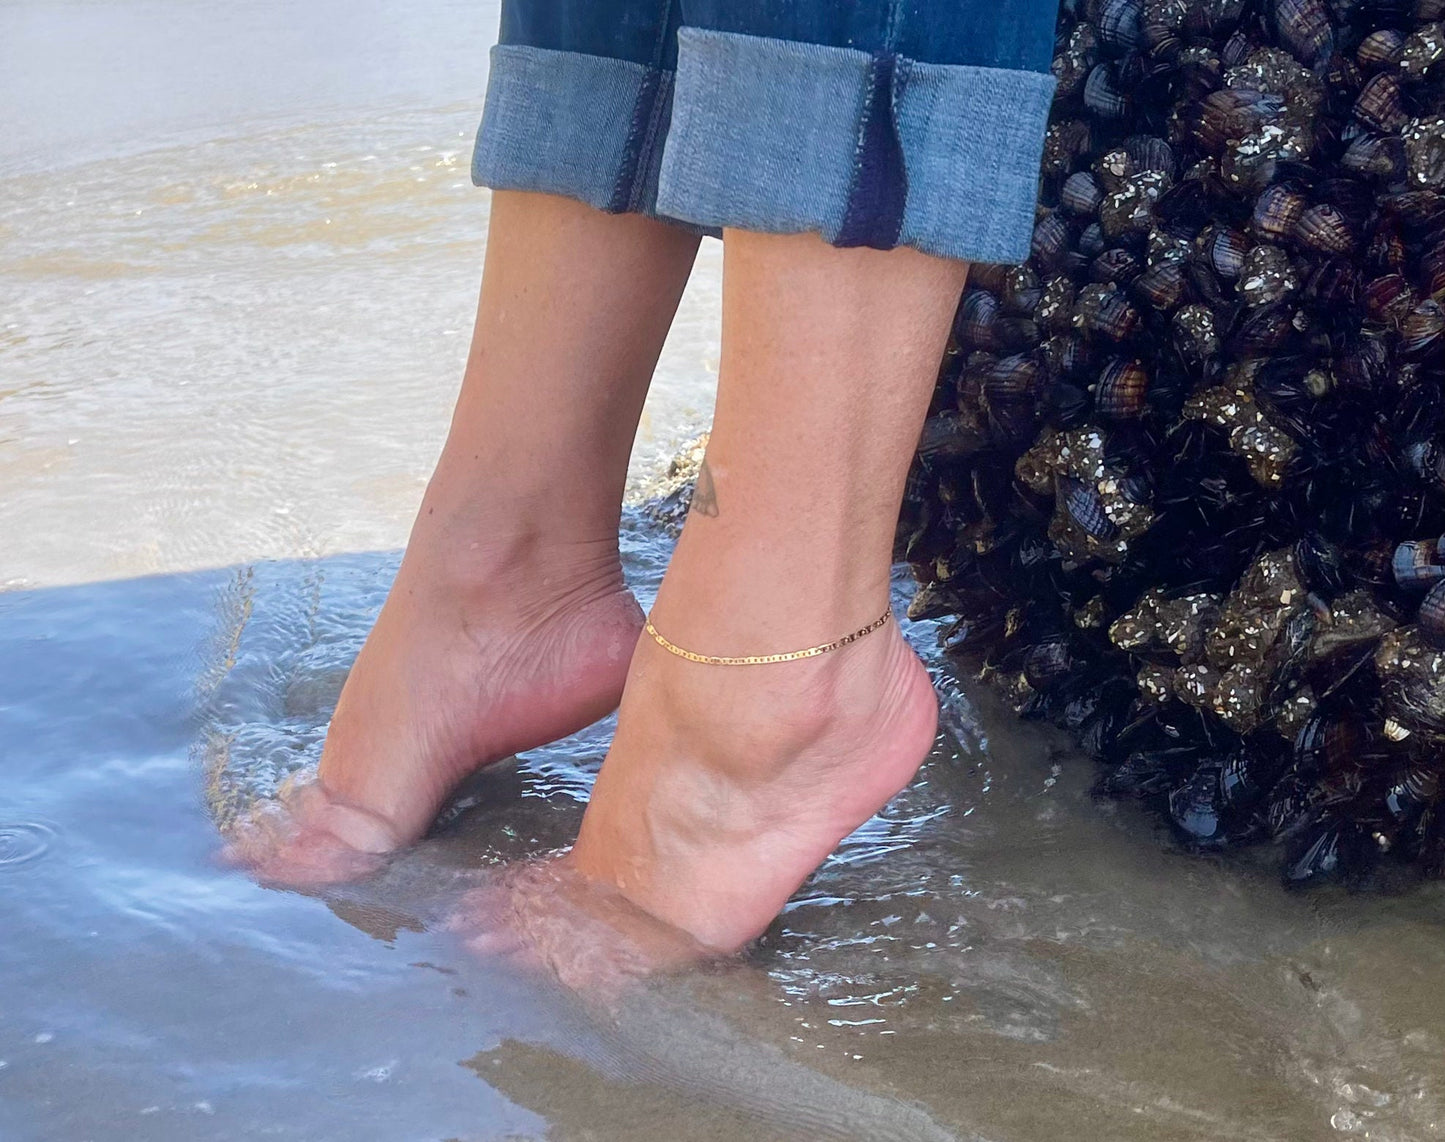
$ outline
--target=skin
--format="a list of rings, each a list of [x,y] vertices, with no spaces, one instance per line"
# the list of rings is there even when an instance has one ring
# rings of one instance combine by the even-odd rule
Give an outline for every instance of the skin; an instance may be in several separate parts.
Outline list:
[[[262,816],[231,839],[230,856],[270,883],[317,884],[359,876],[379,865],[379,857],[420,837],[451,790],[474,769],[577,731],[616,708],[643,617],[622,581],[617,533],[629,454],[650,379],[694,260],[699,239],[673,226],[633,215],[607,215],[570,199],[539,194],[494,192],[480,298],[469,358],[447,441],[422,502],[394,585],[345,685],[327,735],[317,781],[289,789],[283,811]]]
[[[864,626],[887,608],[893,535],[909,466],[967,267],[912,251],[838,250],[812,235],[776,236],[729,230],[725,235],[722,357],[714,425],[700,482],[706,498],[690,514],[652,612],[656,627],[676,644],[709,655],[779,653],[828,641]],[[575,869],[713,948],[731,951],[761,933],[796,888],[838,843],[909,782],[934,740],[938,707],[926,670],[892,623],[856,643],[816,658],[750,667],[700,664],[670,654],[650,639],[640,642],[632,661],[616,734],[571,858]]]
[[[696,250],[696,240],[676,228],[633,216],[611,216],[547,195],[497,192],[474,344],[452,429],[391,594],[341,696],[316,783],[292,792],[285,816],[239,841],[237,854],[267,880],[314,883],[357,874],[422,833],[449,791],[474,767],[564,735],[603,715],[621,699],[618,729],[571,855],[545,870],[526,869],[464,903],[457,925],[481,951],[525,946],[565,978],[574,975],[560,950],[614,930],[627,973],[736,949],[760,933],[826,854],[910,780],[935,739],[937,704],[925,670],[892,623],[843,649],[813,658],[760,666],[715,666],[676,657],[639,632],[642,617],[621,582],[616,535],[629,451],[648,381]],[[652,615],[672,642],[707,655],[781,653],[835,639],[874,620],[887,606],[894,521],[967,266],[911,251],[836,250],[814,236],[725,233],[723,346],[714,428],[690,513]]]

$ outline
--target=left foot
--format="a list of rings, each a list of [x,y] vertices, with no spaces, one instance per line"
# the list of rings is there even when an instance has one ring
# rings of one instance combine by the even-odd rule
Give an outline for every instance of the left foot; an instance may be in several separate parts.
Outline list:
[[[576,846],[566,861],[575,871],[719,954],[733,952],[762,933],[794,892],[840,842],[908,784],[936,740],[937,702],[926,669],[893,623],[858,642],[819,657],[776,664],[733,666],[699,664],[672,655],[644,635],[633,658],[615,740],[600,773]]]

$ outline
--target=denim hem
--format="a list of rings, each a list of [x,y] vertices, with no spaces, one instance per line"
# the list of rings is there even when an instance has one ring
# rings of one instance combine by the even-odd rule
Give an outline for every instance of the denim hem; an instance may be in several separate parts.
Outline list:
[[[653,181],[640,166],[636,123],[644,102],[656,103],[664,74],[632,61],[520,45],[500,44],[493,47],[484,109],[472,160],[471,176],[474,184],[498,189],[538,191],[571,197],[602,210],[613,212],[645,208],[634,188],[636,183]]]
[[[1027,258],[1034,222],[1040,160],[1055,81],[1050,74],[1022,70],[922,63],[893,55],[685,27],[678,32],[679,55],[670,126],[662,158],[656,206],[663,214],[697,224],[781,233],[816,231],[834,245],[908,245],[941,257],[980,262],[1021,262]]]

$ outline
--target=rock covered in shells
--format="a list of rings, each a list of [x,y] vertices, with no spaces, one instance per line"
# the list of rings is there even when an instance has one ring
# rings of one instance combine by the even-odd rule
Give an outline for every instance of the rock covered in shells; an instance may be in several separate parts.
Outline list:
[[[1061,723],[1103,764],[1102,791],[1149,800],[1191,847],[1274,842],[1290,884],[1343,876],[1359,884],[1389,869],[1445,874],[1445,521],[1445,7],[1440,0],[1064,0],[1053,70],[1059,83],[1041,171],[1041,200],[1029,263],[1023,272],[976,266],[964,296],[906,502],[899,543],[921,578],[918,613],[957,616],[948,643],[1001,683],[1022,714]]]

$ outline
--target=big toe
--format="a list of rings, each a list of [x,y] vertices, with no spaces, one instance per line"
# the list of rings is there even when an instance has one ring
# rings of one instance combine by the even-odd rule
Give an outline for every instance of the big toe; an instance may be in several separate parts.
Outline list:
[[[257,880],[267,883],[304,887],[360,879],[378,872],[388,855],[402,846],[395,830],[380,816],[349,804],[331,794],[316,777],[308,777],[287,782],[276,801],[265,804],[232,830],[222,856],[226,862],[246,868]]]

